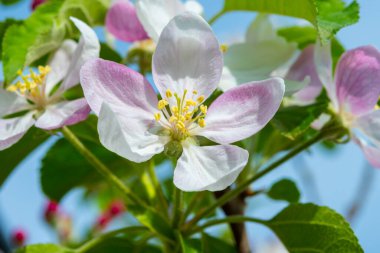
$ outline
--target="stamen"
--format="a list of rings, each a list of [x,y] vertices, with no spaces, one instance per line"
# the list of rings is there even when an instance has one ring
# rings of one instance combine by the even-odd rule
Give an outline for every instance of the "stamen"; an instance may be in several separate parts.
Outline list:
[[[157,112],[159,113],[155,113],[154,116],[156,121],[160,121],[161,117],[161,113]]]
[[[197,100],[198,103],[202,103],[204,101],[205,97],[202,95],[198,97]]]
[[[228,50],[228,45],[226,44],[221,44],[220,46],[220,50],[222,53],[226,53]]]
[[[202,118],[198,120],[198,125],[202,128],[204,128],[206,125],[205,120]]]
[[[167,100],[163,99],[161,99],[158,103],[158,109],[161,110],[165,108],[167,104],[168,105],[169,104]]]
[[[166,96],[167,98],[171,98],[173,95],[170,89],[167,89],[166,94]]]

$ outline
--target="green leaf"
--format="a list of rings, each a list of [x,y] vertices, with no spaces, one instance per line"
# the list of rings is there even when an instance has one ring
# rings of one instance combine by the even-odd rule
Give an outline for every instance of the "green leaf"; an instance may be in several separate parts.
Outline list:
[[[317,34],[316,30],[313,27],[307,26],[302,27],[298,26],[294,26],[290,27],[282,28],[277,31],[278,35],[279,35],[283,37],[289,42],[293,42],[297,43],[299,49],[303,49],[309,45],[309,44],[313,44],[316,42]]]
[[[181,251],[179,252],[186,253],[195,253],[202,252],[201,249],[201,243],[199,239],[195,239],[189,238],[191,239],[185,238],[184,239],[180,233],[178,233],[178,236],[180,241]]]
[[[296,185],[292,180],[287,179],[283,179],[273,184],[269,191],[268,190],[267,195],[271,198],[275,200],[284,200],[290,203],[294,203],[299,201],[300,197],[300,193]]]
[[[273,230],[289,251],[293,253],[310,252],[339,253],[359,253],[363,252],[358,240],[349,225],[342,216],[331,209],[327,207],[322,207],[311,204],[291,204],[282,211],[271,220],[263,223]]]
[[[313,24],[317,31],[323,44],[342,28],[355,23],[359,21],[359,7],[358,2],[354,1],[346,7],[343,0],[238,0],[226,0],[222,13],[230,11],[256,11],[266,13],[270,13],[289,16],[304,19]]]
[[[309,129],[311,124],[324,112],[327,110],[328,103],[318,103],[306,106],[291,106],[282,108],[277,112],[275,116],[271,122],[284,136],[292,140],[296,139],[299,136]]]
[[[27,19],[20,25],[13,25],[7,29],[2,44],[3,46],[2,59],[4,67],[4,77],[6,82],[10,82],[15,78],[17,70],[23,68],[52,50],[59,46],[64,37],[64,33],[62,30],[62,25],[60,28],[54,21],[57,13],[62,4],[62,1],[49,1],[49,2],[41,6]]]
[[[21,21],[20,21],[12,19],[7,19],[1,22],[0,23],[0,57],[2,54],[2,41],[5,33],[8,28],[9,27],[14,24],[19,24],[23,22]]]
[[[68,0],[64,1],[58,0],[50,0],[35,10],[30,17],[25,20],[23,24],[17,25],[12,25],[6,32],[2,43],[3,47],[2,59],[4,66],[4,75],[6,83],[12,82],[16,75],[17,70],[29,65],[45,55],[59,47],[67,33],[71,38],[79,34],[74,25],[69,19],[70,16],[76,17],[91,25],[99,25],[103,23],[109,2],[108,0]]]
[[[236,253],[236,251],[234,247],[228,243],[225,242],[225,240],[213,237],[205,233],[203,233],[202,236],[202,253],[212,253],[216,252],[221,253]]]
[[[50,198],[58,201],[68,192],[72,189],[80,186],[95,187],[102,182],[102,178],[94,168],[64,139],[60,139],[50,149],[42,160],[41,175],[41,183],[43,192]],[[141,174],[141,166],[133,163],[109,151],[100,145],[84,141],[84,145],[88,148],[117,175],[123,178],[136,177]]]
[[[147,244],[143,244],[139,245],[138,242],[135,242],[131,240],[127,237],[115,237],[111,238],[108,238],[86,252],[89,253],[103,253],[107,252],[118,253],[124,253],[128,252],[135,253],[140,252],[142,253],[147,252],[158,253],[163,252],[156,246],[155,246]]]
[[[0,0],[0,3],[4,5],[10,5],[15,4],[21,1],[22,0]]]
[[[107,60],[113,61],[116,62],[121,63],[122,59],[122,57],[114,50],[108,45],[105,43],[101,43],[100,59],[101,58]]]
[[[29,245],[24,247],[17,250],[16,253],[74,253],[74,251],[72,250],[67,249],[57,245],[51,244],[35,244],[33,245]]]
[[[49,135],[42,131],[36,128],[31,128],[19,142],[15,144],[11,147],[0,152],[0,159],[1,163],[0,168],[0,187],[4,183],[7,178],[20,162],[22,162],[26,157],[49,137]]]

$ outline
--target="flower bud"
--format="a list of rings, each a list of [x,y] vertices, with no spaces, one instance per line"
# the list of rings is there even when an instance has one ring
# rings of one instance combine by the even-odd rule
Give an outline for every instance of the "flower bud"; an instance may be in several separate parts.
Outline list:
[[[111,202],[108,212],[111,217],[113,218],[119,215],[125,210],[123,201],[118,200],[114,200],[116,201]]]
[[[59,207],[58,203],[54,201],[50,200],[46,205],[44,212],[44,215],[45,219],[48,223],[52,223],[57,218]]]
[[[46,1],[47,0],[33,0],[32,3],[31,7],[32,9],[33,10],[34,10],[40,5]]]
[[[20,247],[24,245],[26,240],[26,234],[24,230],[22,229],[16,229],[12,234],[12,241],[14,245]]]

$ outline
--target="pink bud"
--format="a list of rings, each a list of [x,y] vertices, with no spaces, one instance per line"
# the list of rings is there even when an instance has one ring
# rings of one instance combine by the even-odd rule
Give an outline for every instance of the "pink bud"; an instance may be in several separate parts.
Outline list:
[[[34,10],[38,7],[36,6],[38,6],[46,1],[47,0],[33,0],[32,3],[31,7],[33,11]]]
[[[108,210],[109,214],[112,218],[117,216],[121,214],[125,209],[124,207],[124,203],[123,202],[119,200],[114,200],[110,205]]]
[[[58,213],[59,207],[58,203],[54,201],[50,200],[47,204],[44,211],[44,216],[46,221],[49,222],[53,222],[56,217]]]
[[[14,245],[19,246],[19,247],[24,245],[26,238],[26,234],[24,230],[22,229],[18,229],[14,231],[13,230],[12,237],[12,243],[13,241]]]
[[[102,215],[98,217],[96,225],[96,229],[101,230],[105,228],[111,220],[111,217],[107,214],[102,214]]]

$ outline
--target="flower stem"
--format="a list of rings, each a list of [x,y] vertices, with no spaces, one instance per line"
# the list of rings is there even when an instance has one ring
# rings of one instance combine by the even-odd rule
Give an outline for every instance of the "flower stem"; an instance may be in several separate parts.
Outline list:
[[[193,226],[200,220],[214,211],[218,207],[223,205],[238,195],[246,189],[249,185],[267,174],[281,165],[301,152],[316,143],[325,138],[326,136],[321,132],[314,137],[304,143],[296,148],[280,159],[274,162],[265,169],[259,172],[253,176],[248,179],[244,181],[235,188],[225,194],[215,201],[212,205],[198,213],[184,228],[185,231],[189,229]]]
[[[160,203],[161,211],[167,215],[168,205],[168,204],[161,187],[158,179],[155,172],[154,160],[152,158],[150,162],[149,161],[148,173],[152,183],[156,191]]]
[[[173,228],[177,228],[182,218],[181,208],[182,204],[182,191],[175,186],[174,185],[173,192],[173,213],[172,224]]]
[[[117,235],[123,233],[139,231],[146,231],[148,230],[144,227],[139,226],[136,226],[132,227],[127,227],[112,231],[108,233],[103,234],[90,240],[74,251],[77,253],[84,253],[93,248],[105,240],[109,238]]]
[[[236,223],[253,222],[263,224],[267,223],[266,222],[265,220],[243,216],[237,215],[235,216],[230,216],[222,219],[214,220],[207,222],[201,226],[197,227],[192,230],[191,230],[185,235],[189,236],[196,233],[200,232],[209,227],[225,223]]]
[[[125,185],[120,179],[113,174],[109,168],[105,165],[89,150],[83,144],[68,127],[65,126],[61,129],[64,136],[81,154],[99,173],[117,188],[129,199],[137,204],[148,208],[147,204],[136,195],[129,189]]]

